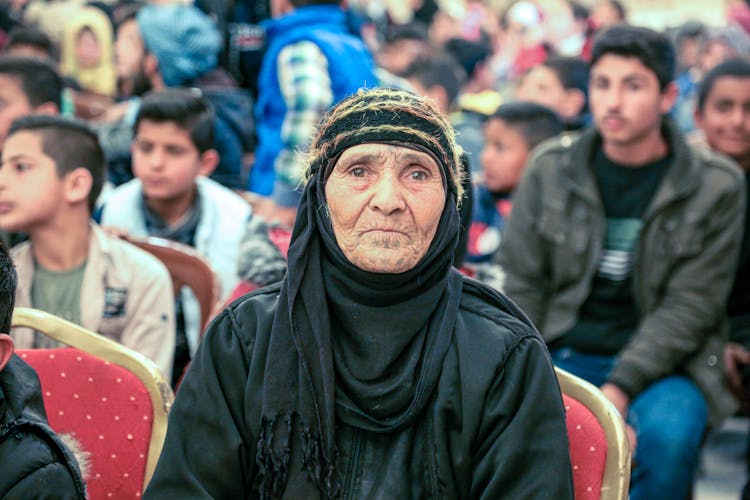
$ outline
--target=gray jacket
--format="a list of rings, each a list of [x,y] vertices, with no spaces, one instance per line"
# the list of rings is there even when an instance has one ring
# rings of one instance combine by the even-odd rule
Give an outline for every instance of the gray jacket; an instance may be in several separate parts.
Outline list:
[[[721,362],[726,333],[726,302],[733,280],[743,227],[745,199],[744,179],[737,165],[710,152],[691,148],[668,121],[662,128],[670,146],[672,160],[658,190],[644,214],[643,227],[634,262],[632,286],[639,317],[638,328],[621,352],[609,379],[633,397],[656,380],[679,371],[687,373],[701,389],[709,403],[711,422],[733,413],[736,404],[724,383]],[[580,307],[588,297],[602,252],[606,226],[606,218],[591,165],[591,157],[602,140],[593,128],[577,138],[563,137],[541,147],[534,155],[514,196],[513,212],[505,229],[497,258],[506,273],[506,293],[530,316],[548,343],[560,337],[575,324]]]

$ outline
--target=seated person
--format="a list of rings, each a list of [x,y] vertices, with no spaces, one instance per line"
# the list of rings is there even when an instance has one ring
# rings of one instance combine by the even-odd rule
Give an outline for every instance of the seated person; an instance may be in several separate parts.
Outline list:
[[[4,103],[0,108],[0,150],[1,152],[8,131],[13,121],[18,118],[32,114],[59,114],[63,105],[63,81],[54,67],[49,63],[35,57],[12,55],[0,55],[0,102]],[[9,233],[0,229],[0,238],[10,247],[25,240],[26,236],[19,233]]]
[[[596,36],[592,49],[590,103],[595,125],[574,139],[566,135],[536,150],[513,196],[513,211],[504,228],[497,259],[506,274],[505,290],[537,326],[546,340],[556,365],[598,386],[626,420],[635,463],[631,480],[630,499],[658,498],[683,499],[689,497],[705,430],[736,410],[737,405],[723,381],[721,358],[726,336],[726,305],[740,249],[746,192],[743,175],[733,162],[712,152],[691,148],[672,121],[664,118],[676,100],[674,47],[666,36],[646,28],[618,24]]]
[[[183,381],[171,411],[165,445],[144,498],[522,498],[572,499],[572,478],[564,410],[553,368],[541,338],[519,309],[499,293],[458,273],[451,265],[459,231],[457,204],[463,193],[459,148],[449,123],[430,102],[409,92],[378,89],[351,95],[329,111],[311,145],[311,156],[288,255],[289,271],[281,283],[258,290],[233,303],[213,321]]]
[[[0,110],[0,150],[2,150],[5,139],[12,122],[19,117],[35,114],[47,114],[56,115],[60,113],[62,105],[61,96],[63,89],[63,82],[56,70],[49,63],[37,58],[8,55],[2,55],[0,59],[0,101],[5,103]]]
[[[563,121],[566,130],[578,130],[589,124],[590,120],[588,109],[588,85],[589,73],[588,64],[579,57],[562,57],[558,56],[549,58],[545,61],[527,71],[522,78],[515,95],[518,100],[534,102],[549,107],[557,113]]]
[[[217,166],[219,159],[218,152],[213,148],[214,116],[205,99],[186,89],[166,89],[148,95],[143,99],[135,121],[132,147],[133,169],[136,178],[114,189],[105,203],[101,215],[101,224],[118,228],[135,237],[151,235],[178,241],[196,248],[208,261],[220,279],[222,299],[228,296],[238,282],[237,267],[239,243],[251,214],[250,205],[235,193],[208,177]],[[174,375],[178,378],[197,348],[200,335],[200,308],[197,300],[189,289],[184,288],[178,301],[178,335]]]
[[[57,60],[57,48],[54,43],[46,33],[34,27],[17,26],[12,29],[8,35],[8,39],[2,50],[3,53],[19,56],[32,57],[51,60]]]
[[[15,354],[13,340],[6,332],[10,331],[17,280],[13,264],[5,247],[0,241],[0,471],[0,498],[38,498],[41,494],[53,495],[57,498],[74,498],[84,500],[86,495],[81,468],[86,464],[84,457],[73,455],[78,449],[71,436],[58,436],[49,427],[46,417],[39,380],[33,369]],[[66,443],[73,445],[71,449]]]
[[[469,232],[467,259],[469,263],[489,262],[500,245],[501,235],[506,219],[510,214],[512,203],[512,193],[522,176],[530,152],[540,143],[561,133],[563,129],[562,124],[555,112],[544,106],[528,102],[512,102],[501,105],[495,113],[489,117],[484,128],[484,146],[479,160],[483,170],[476,181],[472,221]]]
[[[171,375],[174,346],[174,306],[170,276],[162,264],[153,256],[103,231],[90,220],[91,211],[101,189],[104,175],[104,158],[95,134],[84,124],[59,117],[36,115],[18,119],[12,126],[5,143],[0,168],[0,229],[27,233],[30,240],[12,248],[19,278],[16,300],[17,306],[30,306],[47,311],[123,344],[152,360],[167,378]],[[18,348],[38,348],[59,347],[58,343],[39,333],[26,328],[18,328],[11,332]]]
[[[743,170],[746,188],[750,191],[750,62],[740,59],[733,59],[720,64],[707,73],[698,91],[695,121],[710,148],[733,159]],[[730,341],[725,351],[725,369],[730,386],[743,404],[745,413],[750,409],[750,227],[750,203],[745,208],[743,237],[739,263],[730,295],[728,307],[730,329],[729,334]],[[745,486],[743,498],[750,498],[750,481]],[[750,467],[750,455],[746,459]]]

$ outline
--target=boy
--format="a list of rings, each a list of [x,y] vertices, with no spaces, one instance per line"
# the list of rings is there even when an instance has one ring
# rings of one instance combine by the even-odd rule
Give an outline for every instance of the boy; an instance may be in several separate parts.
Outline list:
[[[723,380],[721,359],[726,331],[726,302],[739,253],[745,202],[744,178],[735,164],[720,156],[691,148],[670,120],[663,119],[674,103],[678,92],[673,80],[676,56],[667,36],[646,28],[617,25],[596,36],[592,50],[589,96],[595,126],[574,139],[566,135],[535,152],[513,197],[514,204],[497,257],[506,275],[505,290],[539,328],[556,365],[597,385],[629,423],[628,434],[635,453],[630,499],[689,497],[706,425],[717,423],[737,407]]]
[[[26,232],[30,240],[12,249],[20,280],[15,300],[19,306],[30,306],[47,311],[99,333],[143,354],[154,362],[166,377],[170,376],[174,343],[174,320],[171,279],[164,266],[151,255],[104,232],[90,222],[91,210],[100,192],[104,175],[104,158],[95,134],[83,124],[59,117],[38,115],[21,118],[13,124],[3,150],[0,168],[0,229]],[[24,328],[11,332],[18,348],[53,347],[59,346],[43,335]]]
[[[62,103],[63,81],[55,69],[48,63],[36,58],[7,55],[1,55],[0,60],[0,152],[11,124],[15,119],[32,114],[49,114],[56,115],[61,111]],[[10,234],[4,231],[0,231],[0,237],[10,247],[25,240],[25,236],[21,234]]]
[[[468,261],[475,263],[489,261],[499,247],[505,219],[509,216],[511,208],[511,196],[522,175],[530,151],[543,141],[559,134],[563,129],[561,121],[554,111],[541,105],[528,102],[513,102],[501,105],[495,113],[489,117],[484,128],[485,144],[480,157],[482,172],[475,189],[473,217],[469,232]]]
[[[240,241],[251,213],[249,204],[230,190],[208,178],[218,163],[218,152],[213,149],[214,115],[205,100],[194,92],[183,89],[168,89],[144,96],[134,126],[134,139],[132,145],[133,171],[136,178],[116,188],[111,194],[102,212],[101,224],[122,229],[134,236],[152,235],[171,239],[194,247],[205,256],[221,281],[221,299],[228,295],[237,283],[237,260]],[[192,292],[185,287],[178,302],[178,345],[175,355],[175,377],[179,377],[184,367],[197,349],[200,335],[200,307]]]
[[[32,114],[48,114],[57,115],[61,109],[61,97],[63,89],[63,81],[55,69],[48,63],[40,59],[19,56],[3,55],[0,59],[0,150],[2,150],[6,135],[13,121],[18,118]]]
[[[750,62],[740,59],[732,59],[718,65],[706,74],[698,91],[697,104],[694,115],[696,124],[702,132],[708,147],[731,158],[743,169],[746,189],[750,189]],[[744,404],[746,412],[750,401],[750,231],[748,227],[750,220],[750,205],[746,205],[744,220],[745,225],[739,262],[728,304],[730,331],[728,344],[724,352],[725,369],[730,386]],[[750,499],[750,480],[743,489],[743,499]],[[750,465],[750,447],[746,462]]]
[[[0,241],[0,471],[0,498],[33,498],[43,494],[53,494],[58,498],[77,498],[83,500],[86,496],[81,470],[72,453],[49,427],[46,418],[39,381],[33,369],[14,354],[14,342],[6,332],[10,331],[17,280],[13,264],[5,247]]]

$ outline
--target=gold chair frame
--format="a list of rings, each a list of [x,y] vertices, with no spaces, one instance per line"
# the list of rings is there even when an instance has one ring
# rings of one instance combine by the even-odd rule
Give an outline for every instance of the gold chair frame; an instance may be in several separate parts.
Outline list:
[[[603,429],[607,443],[607,450],[600,497],[603,500],[627,500],[630,481],[631,459],[631,453],[627,436],[625,423],[619,412],[615,407],[596,386],[559,368],[554,367],[562,393],[580,402],[592,412]]]
[[[152,476],[162,449],[166,433],[168,413],[174,398],[173,391],[154,363],[143,355],[116,342],[75,324],[43,311],[31,308],[17,307],[13,312],[12,327],[26,327],[31,328],[67,345],[74,347],[128,370],[141,380],[147,389],[151,399],[153,409],[152,430],[149,445],[144,478],[144,491]]]

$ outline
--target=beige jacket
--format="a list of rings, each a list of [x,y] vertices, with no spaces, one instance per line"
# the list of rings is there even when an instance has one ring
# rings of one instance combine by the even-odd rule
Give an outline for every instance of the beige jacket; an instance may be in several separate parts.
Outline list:
[[[174,301],[171,280],[167,270],[159,260],[142,250],[102,231],[98,226],[92,224],[88,258],[83,279],[80,302],[82,326],[120,343],[144,355],[153,361],[169,381],[171,376],[175,344]],[[13,248],[11,252],[18,272],[18,286],[16,294],[16,306],[30,307],[34,265],[31,243],[27,241]],[[26,328],[16,328],[11,331],[17,349],[27,349],[33,347],[33,330]]]

